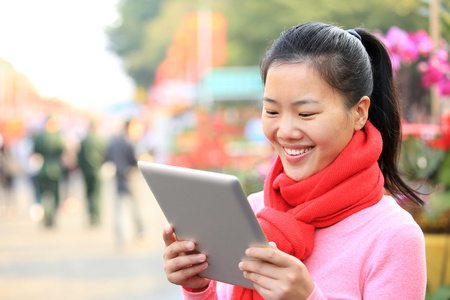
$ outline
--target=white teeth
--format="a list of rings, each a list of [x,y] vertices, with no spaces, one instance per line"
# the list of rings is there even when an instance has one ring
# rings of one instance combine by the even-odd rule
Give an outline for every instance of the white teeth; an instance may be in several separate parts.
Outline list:
[[[299,150],[297,149],[298,150],[294,149],[291,149],[285,148],[285,151],[290,155],[294,155],[294,156],[303,154],[310,151],[313,148],[311,147],[308,148]]]

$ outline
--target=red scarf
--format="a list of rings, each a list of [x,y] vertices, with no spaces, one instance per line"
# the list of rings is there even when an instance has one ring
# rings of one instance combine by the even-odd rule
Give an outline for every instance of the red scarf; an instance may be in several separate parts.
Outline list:
[[[304,180],[297,182],[291,179],[284,173],[282,164],[279,157],[270,170],[264,185],[264,202],[265,206],[257,215],[258,220],[268,240],[276,243],[279,249],[302,260],[309,256],[314,244],[314,230],[332,225],[361,210],[376,204],[383,197],[384,178],[377,161],[382,151],[382,142],[381,133],[368,121],[364,130],[357,131],[349,143],[332,163],[323,170]],[[236,286],[233,290],[232,299],[263,299],[256,291]]]

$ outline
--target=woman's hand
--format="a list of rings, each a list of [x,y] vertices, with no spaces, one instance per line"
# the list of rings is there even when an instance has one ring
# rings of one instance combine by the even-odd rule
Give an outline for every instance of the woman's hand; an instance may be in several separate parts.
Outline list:
[[[210,281],[210,280],[202,277],[197,274],[209,267],[206,261],[206,255],[201,253],[191,254],[186,254],[189,252],[194,250],[195,246],[194,242],[188,241],[178,241],[171,226],[169,224],[164,228],[163,237],[165,244],[165,249],[163,257],[164,257],[165,263],[164,269],[168,280],[172,283],[184,286],[184,287],[198,291],[206,289]]]
[[[277,249],[275,243],[270,242],[270,248],[253,247],[246,250],[247,257],[257,260],[247,260],[243,261],[239,264],[239,268],[244,272],[244,277],[252,281],[257,292],[265,299],[276,299],[280,300],[299,299],[307,299],[314,289],[314,284],[304,264],[298,259]]]

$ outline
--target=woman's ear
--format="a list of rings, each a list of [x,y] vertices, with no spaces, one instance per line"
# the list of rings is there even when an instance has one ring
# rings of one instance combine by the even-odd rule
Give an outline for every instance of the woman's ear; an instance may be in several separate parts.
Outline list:
[[[352,109],[353,113],[355,117],[355,131],[357,130],[361,130],[365,125],[368,119],[368,116],[370,104],[370,98],[366,96],[363,96],[359,101]]]

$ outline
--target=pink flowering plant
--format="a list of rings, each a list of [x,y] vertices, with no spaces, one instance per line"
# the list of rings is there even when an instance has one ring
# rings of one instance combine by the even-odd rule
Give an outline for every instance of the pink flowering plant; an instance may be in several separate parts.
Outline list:
[[[436,85],[442,100],[450,96],[450,65],[447,48],[445,41],[441,42],[436,48],[433,41],[426,31],[421,29],[416,32],[407,32],[393,25],[384,35],[378,35],[387,48],[390,56],[394,73],[399,74],[401,70],[408,72],[410,76],[420,75],[420,81],[423,90],[427,90]],[[404,139],[402,153],[400,160],[400,167],[404,172],[406,177],[412,181],[428,181],[435,184],[443,183],[450,190],[450,179],[447,174],[443,176],[442,172],[444,168],[450,168],[450,124],[449,113],[444,113],[441,118],[440,126],[424,124],[403,124]]]
[[[403,143],[399,163],[399,167],[406,179],[410,182],[416,182],[425,194],[432,193],[424,197],[429,204],[419,215],[418,222],[425,231],[443,232],[448,228],[437,224],[444,224],[436,220],[446,219],[450,220],[450,171],[450,112],[445,112],[441,114],[440,125],[418,123],[408,124],[404,119],[403,130]],[[378,35],[388,49],[394,72],[399,79],[406,75],[414,78],[414,81],[405,81],[411,85],[401,86],[408,91],[418,88],[426,94],[431,87],[436,87],[441,99],[450,99],[450,65],[447,45],[445,40],[438,45],[434,45],[432,40],[425,30],[419,30],[415,32],[408,32],[394,26],[389,29],[385,35]],[[406,99],[411,105],[419,100],[420,94],[405,94],[412,98]],[[430,222],[432,218],[436,223]]]
[[[425,30],[421,29],[416,32],[407,32],[395,26],[389,29],[385,35],[377,35],[385,44],[389,51],[394,72],[398,72],[403,65],[417,64],[417,70],[421,75],[421,81],[423,89],[429,89],[431,86],[436,85],[441,96],[450,96],[450,66],[447,46],[445,42],[442,43],[435,48],[432,39]]]

